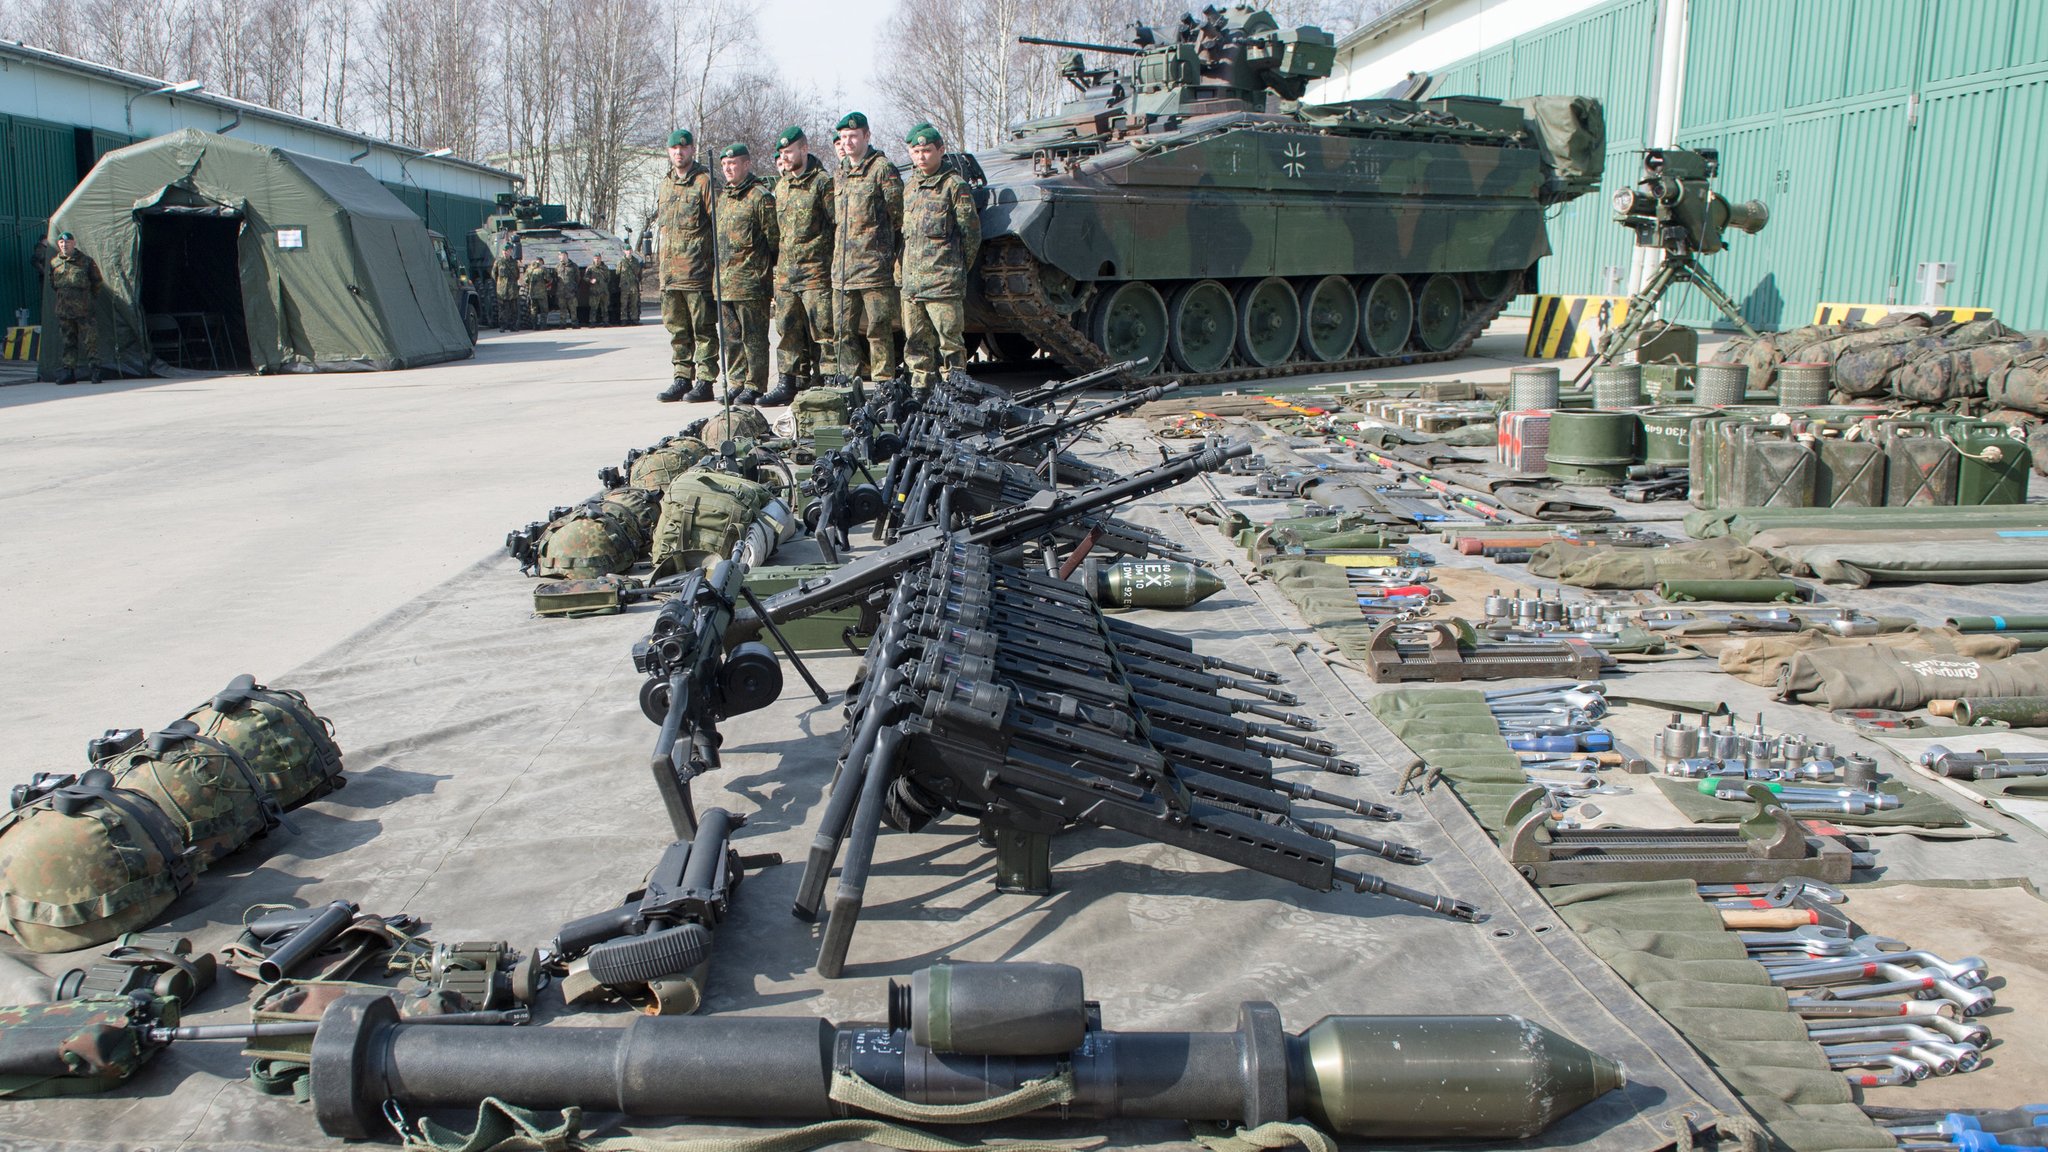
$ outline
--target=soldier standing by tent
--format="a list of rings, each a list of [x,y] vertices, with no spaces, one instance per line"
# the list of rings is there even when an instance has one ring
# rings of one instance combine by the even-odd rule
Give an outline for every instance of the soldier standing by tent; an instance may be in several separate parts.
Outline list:
[[[495,294],[498,328],[502,331],[508,331],[516,326],[518,307],[517,291],[520,267],[512,244],[508,243],[503,246],[493,265]]]
[[[720,153],[720,166],[726,185],[718,203],[720,320],[728,351],[726,389],[733,403],[752,404],[760,401],[768,373],[768,329],[770,290],[779,239],[774,199],[769,184],[751,173],[751,154],[746,144],[734,143]]]
[[[901,274],[907,364],[913,385],[921,395],[929,391],[940,375],[965,367],[964,325],[967,277],[975,262],[981,242],[980,223],[972,192],[957,173],[943,167],[944,148],[940,133],[929,122],[917,124],[906,136],[914,168],[904,201],[904,245]]]
[[[618,322],[624,324],[636,324],[640,322],[641,306],[640,283],[642,272],[642,264],[630,246],[621,259],[617,269],[619,313]]]
[[[553,274],[539,256],[534,256],[526,266],[523,275],[524,301],[528,323],[535,327],[543,327],[553,288]]]
[[[838,295],[835,312],[841,374],[857,373],[864,342],[869,380],[880,383],[897,375],[894,338],[898,299],[896,264],[902,246],[903,180],[883,153],[871,146],[869,124],[864,114],[856,111],[843,116],[836,127],[844,153],[835,194],[835,240],[832,283]]]
[[[715,273],[713,246],[713,192],[709,173],[694,160],[694,138],[688,130],[678,129],[667,138],[670,167],[659,188],[656,217],[660,230],[659,270],[663,321],[670,334],[673,383],[657,396],[660,401],[710,401],[717,372],[716,321],[713,314],[712,277]]]
[[[785,129],[777,138],[778,177],[774,187],[780,245],[775,273],[774,308],[777,337],[777,376],[774,390],[761,399],[764,406],[788,404],[800,389],[814,386],[833,342],[831,290],[831,256],[833,240],[833,183],[823,164],[812,156],[802,128],[794,126]]]
[[[78,249],[72,231],[63,231],[56,238],[57,254],[49,260],[49,279],[54,295],[54,313],[57,323],[63,369],[55,383],[64,385],[76,382],[78,363],[83,360],[89,368],[90,382],[97,384],[103,379],[99,362],[96,308],[103,281],[95,260]]]
[[[567,252],[559,252],[555,272],[558,302],[563,315],[562,325],[568,327],[578,327],[580,323],[578,312],[580,292],[583,280],[582,271],[574,262]]]
[[[593,252],[591,263],[587,269],[586,278],[589,301],[589,322],[593,325],[606,325],[613,322],[611,307],[614,282],[613,270],[605,263],[601,252]]]

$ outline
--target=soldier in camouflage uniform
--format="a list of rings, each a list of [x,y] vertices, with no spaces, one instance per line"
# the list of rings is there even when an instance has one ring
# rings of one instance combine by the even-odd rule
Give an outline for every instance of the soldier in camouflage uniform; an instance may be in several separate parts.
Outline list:
[[[720,322],[727,348],[727,392],[733,403],[754,404],[761,398],[768,373],[768,336],[770,291],[779,238],[775,202],[770,185],[752,174],[750,151],[745,144],[734,143],[720,153],[721,172],[726,185],[717,203]]]
[[[930,123],[920,123],[907,134],[914,171],[904,196],[904,245],[901,275],[907,363],[914,388],[926,393],[941,375],[965,367],[964,328],[967,278],[976,261],[981,243],[981,230],[973,193],[958,173],[942,166],[944,151],[941,135]]]
[[[586,281],[589,300],[589,322],[593,325],[605,325],[613,322],[611,308],[614,279],[613,270],[605,263],[601,252],[593,252],[591,263],[586,271]]]
[[[518,310],[518,286],[520,267],[512,244],[505,244],[493,264],[497,326],[500,331],[508,331],[517,326]]]
[[[558,305],[562,313],[562,327],[580,327],[580,319],[578,312],[583,281],[583,271],[571,258],[567,252],[559,252],[554,270]]]
[[[619,311],[618,322],[624,324],[636,324],[640,323],[641,305],[640,285],[642,270],[641,262],[629,246],[617,267],[618,299]]]
[[[694,139],[690,131],[678,129],[667,138],[671,167],[659,187],[655,219],[660,229],[659,275],[663,321],[671,336],[673,383],[657,397],[664,402],[712,400],[712,384],[717,375],[717,350],[712,288],[715,260],[713,249],[714,196],[710,174],[694,160]]]
[[[834,194],[835,229],[832,284],[836,294],[834,326],[839,342],[841,375],[857,375],[864,350],[868,379],[881,382],[897,375],[894,339],[898,295],[895,267],[902,244],[903,183],[893,164],[870,144],[868,120],[861,112],[848,113],[837,125],[843,156]]]
[[[545,318],[550,306],[550,297],[553,291],[553,274],[540,257],[535,255],[526,265],[522,277],[527,323],[537,328],[545,326]]]
[[[63,370],[55,382],[60,385],[74,383],[81,360],[88,367],[91,383],[101,383],[102,372],[99,362],[96,308],[103,281],[96,262],[77,248],[73,233],[66,231],[57,235],[57,253],[48,263],[48,277],[54,296],[54,309]]]
[[[781,245],[775,271],[774,315],[777,334],[777,377],[774,389],[761,399],[764,406],[787,405],[800,389],[814,386],[833,342],[831,287],[834,187],[825,166],[809,154],[808,142],[801,128],[792,125],[777,137],[777,166],[780,173],[773,186]]]

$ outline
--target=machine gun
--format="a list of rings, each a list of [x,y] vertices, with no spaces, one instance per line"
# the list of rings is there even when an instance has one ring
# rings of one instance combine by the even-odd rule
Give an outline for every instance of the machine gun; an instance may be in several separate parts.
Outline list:
[[[1393,809],[1281,779],[1262,749],[1215,742],[1181,717],[1252,712],[1306,728],[1314,721],[1222,693],[1247,690],[1288,703],[1293,697],[1252,683],[1190,670],[1168,647],[1126,642],[1079,589],[1043,574],[995,562],[985,548],[960,545],[897,580],[884,620],[868,650],[864,679],[793,910],[801,918],[816,919],[834,862],[841,866],[817,961],[822,976],[838,976],[860,912],[881,823],[912,832],[948,810],[976,817],[997,849],[996,882],[1002,890],[1044,892],[1050,887],[1050,839],[1076,823],[1112,828],[1327,892],[1338,884],[1407,900],[1457,918],[1477,918],[1473,906],[1343,867],[1329,844],[1350,846],[1402,864],[1422,862],[1413,849],[1298,815],[1289,802],[1300,799],[1386,820],[1399,817]],[[1163,699],[1181,713],[1156,724],[1148,700]]]
[[[1027,503],[993,511],[954,531],[935,523],[904,534],[891,544],[853,560],[832,573],[803,583],[732,613],[724,636],[729,645],[751,640],[766,624],[778,624],[824,611],[860,605],[872,611],[904,572],[927,564],[934,555],[964,545],[980,545],[999,552],[1039,540],[1076,518],[1170,488],[1251,452],[1249,445],[1235,445],[1184,454],[1123,480],[1065,492],[1041,491]],[[1076,568],[1094,543],[1086,542],[1070,551],[1062,565],[1068,575]]]

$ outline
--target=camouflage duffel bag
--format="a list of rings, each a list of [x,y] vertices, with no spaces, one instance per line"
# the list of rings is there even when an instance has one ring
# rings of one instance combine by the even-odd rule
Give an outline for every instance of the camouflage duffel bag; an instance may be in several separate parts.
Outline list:
[[[772,426],[766,417],[755,406],[737,405],[728,409],[722,408],[706,419],[696,435],[706,444],[714,448],[728,440],[766,440],[772,436]]]
[[[152,1025],[175,1026],[179,1020],[179,1005],[175,999],[98,996],[0,1008],[0,1097],[23,1099],[86,1094],[115,1088],[137,1072],[162,1045],[149,1040],[147,1029]]]
[[[332,726],[312,709],[301,692],[258,685],[250,675],[237,676],[212,700],[187,713],[185,719],[195,725],[201,734],[236,751],[280,806],[290,807],[344,786],[342,753],[332,735]]]
[[[2017,410],[2037,415],[2048,415],[2048,354],[2030,352],[2017,357],[1992,372],[1987,382],[1987,395],[1991,404],[1997,407]]]
[[[600,497],[601,501],[620,521],[631,537],[636,555],[645,557],[659,519],[662,489],[646,489],[628,486],[608,490]]]
[[[774,496],[768,486],[726,473],[696,469],[678,476],[664,495],[651,554],[658,574],[698,567],[707,556],[726,557]]]
[[[198,863],[203,866],[235,852],[280,824],[280,806],[239,753],[220,741],[201,735],[195,722],[181,719],[101,760],[96,765],[112,772],[118,786],[145,794],[179,826],[185,844],[199,850]]]
[[[667,437],[654,447],[629,453],[627,464],[627,486],[659,493],[664,490],[673,479],[700,461],[710,451],[702,440],[687,436]]]
[[[634,545],[631,531],[624,522],[625,517],[610,510],[600,501],[593,501],[575,509],[552,522],[543,530],[535,548],[534,575],[559,578],[582,578],[629,571],[638,560],[642,550]]]
[[[38,953],[67,952],[104,944],[126,932],[144,929],[195,881],[195,869],[178,827],[148,795],[116,787],[110,772],[94,768],[79,776],[40,775],[17,796],[18,806],[0,818],[0,920],[23,947]]]
[[[827,387],[815,387],[799,392],[790,403],[795,438],[803,439],[810,438],[818,427],[845,426],[850,399],[849,390]]]

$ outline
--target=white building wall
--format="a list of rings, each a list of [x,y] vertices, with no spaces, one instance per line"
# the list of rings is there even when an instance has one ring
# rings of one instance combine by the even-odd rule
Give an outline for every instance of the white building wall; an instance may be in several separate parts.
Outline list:
[[[1503,44],[1529,32],[1597,5],[1603,0],[1440,0],[1411,6],[1390,19],[1368,25],[1341,44],[1331,77],[1310,87],[1305,99],[1311,102],[1333,102],[1374,97],[1404,80],[1410,72],[1427,72]]]

